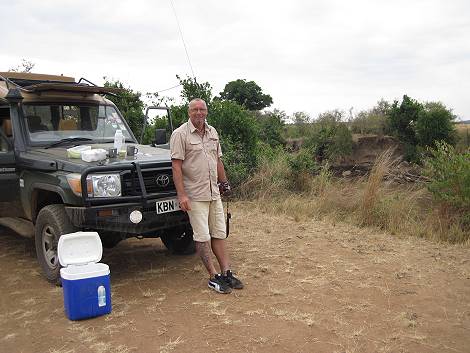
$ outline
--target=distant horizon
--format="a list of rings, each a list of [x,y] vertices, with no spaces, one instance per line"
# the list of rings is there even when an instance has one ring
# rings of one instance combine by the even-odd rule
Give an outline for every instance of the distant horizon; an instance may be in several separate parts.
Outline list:
[[[347,113],[352,108],[354,113],[371,108],[382,98],[390,102],[401,99],[405,94],[421,102],[441,101],[461,120],[470,119],[470,101],[467,96],[470,89],[470,59],[470,2],[463,0],[431,0],[380,2],[369,0],[353,2],[343,0],[274,2],[269,3],[243,0],[232,3],[209,1],[187,2],[172,0],[174,11],[170,2],[153,2],[149,0],[138,0],[134,2],[90,1],[71,2],[59,7],[57,2],[25,0],[20,2],[0,2],[0,13],[9,13],[0,20],[0,29],[4,34],[0,56],[0,66],[6,69],[20,65],[23,58],[36,64],[34,71],[84,77],[100,85],[104,77],[120,80],[134,90],[143,93],[161,91],[178,85],[176,75],[194,77],[211,85],[216,96],[228,82],[239,79],[256,82],[265,93],[272,96],[274,103],[270,109],[278,109],[291,116],[294,112],[305,112],[314,118],[323,112],[338,109]],[[179,87],[162,92],[179,102]]]

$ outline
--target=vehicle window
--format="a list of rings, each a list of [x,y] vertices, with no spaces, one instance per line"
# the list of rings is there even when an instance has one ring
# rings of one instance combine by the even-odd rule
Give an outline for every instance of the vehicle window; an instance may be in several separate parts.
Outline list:
[[[10,114],[9,107],[0,107],[0,128],[2,133],[0,135],[0,152],[6,152],[9,150],[9,146],[8,139],[10,139],[11,141],[13,135],[11,122],[10,118]]]
[[[72,105],[24,105],[23,110],[27,128],[31,142],[45,142],[49,143],[66,138],[79,137],[88,138],[98,141],[106,141],[114,138],[115,130],[121,129],[126,138],[130,139],[131,136],[124,121],[114,107],[101,105],[92,106]]]
[[[3,134],[0,134],[0,153],[4,153],[9,151],[9,145],[6,138]]]

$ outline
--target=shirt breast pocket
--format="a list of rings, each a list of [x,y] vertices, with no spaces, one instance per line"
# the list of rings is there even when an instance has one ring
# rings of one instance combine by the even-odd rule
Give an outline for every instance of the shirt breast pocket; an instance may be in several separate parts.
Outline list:
[[[214,152],[216,152],[218,148],[219,142],[220,141],[216,138],[210,138],[207,144],[208,144],[208,147],[209,151]]]
[[[189,141],[188,145],[187,146],[188,150],[191,151],[197,152],[203,150],[202,142],[200,141]]]

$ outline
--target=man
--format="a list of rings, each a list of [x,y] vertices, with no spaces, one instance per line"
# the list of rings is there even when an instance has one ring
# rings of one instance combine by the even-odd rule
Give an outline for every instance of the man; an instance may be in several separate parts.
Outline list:
[[[242,282],[234,276],[230,269],[229,256],[225,245],[226,230],[224,213],[218,183],[223,191],[230,192],[230,186],[227,180],[223,163],[220,158],[222,154],[217,131],[206,123],[207,111],[206,103],[201,99],[193,99],[189,104],[188,108],[189,120],[173,132],[170,140],[173,176],[178,196],[180,208],[188,213],[198,254],[209,274],[208,286],[218,292],[226,294],[231,292],[232,288],[239,289],[243,288]],[[217,273],[212,258],[212,253],[214,253],[220,266],[221,274]]]

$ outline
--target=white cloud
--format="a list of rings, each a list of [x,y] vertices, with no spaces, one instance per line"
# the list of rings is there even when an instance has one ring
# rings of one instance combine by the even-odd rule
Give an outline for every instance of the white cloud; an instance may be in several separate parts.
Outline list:
[[[211,0],[192,2],[173,0],[195,73],[200,80],[209,81],[217,95],[228,81],[240,78],[255,81],[274,98],[274,107],[288,111],[306,111],[313,115],[329,109],[357,110],[369,108],[382,98],[389,100],[398,99],[405,93],[419,100],[440,100],[462,117],[470,118],[470,103],[465,95],[470,85],[465,79],[470,72],[470,20],[468,16],[470,5],[467,1],[422,0],[416,1],[380,1],[364,0],[302,1],[278,2],[252,1],[223,2]],[[106,76],[122,80],[134,89],[143,92],[160,90],[176,84],[175,74],[183,76],[191,74],[170,1],[43,1],[0,2],[1,21],[2,45],[0,56],[0,71],[15,66],[24,58],[35,62],[37,71],[86,77],[98,83]],[[171,95],[178,96],[179,91],[171,91]]]

